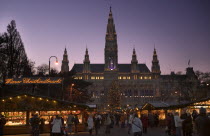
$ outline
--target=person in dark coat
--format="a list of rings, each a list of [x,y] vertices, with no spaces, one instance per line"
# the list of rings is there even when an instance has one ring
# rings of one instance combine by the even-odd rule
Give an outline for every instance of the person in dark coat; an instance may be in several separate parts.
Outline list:
[[[185,125],[184,121],[188,118],[187,117],[186,109],[183,109],[183,112],[180,117],[183,121],[182,124],[182,128],[183,136],[186,136]]]
[[[185,132],[185,136],[192,136],[193,128],[192,120],[191,115],[190,113],[187,113],[187,117],[183,122],[183,124],[184,128],[183,128]]]
[[[172,125],[171,127],[172,121],[171,113],[168,113],[166,119],[167,131],[168,135],[171,135]]]
[[[97,115],[99,114],[96,114],[94,120],[95,131],[96,135],[98,135],[98,131],[100,127],[100,120],[101,122],[100,116]]]
[[[147,118],[146,114],[143,114],[141,119],[143,127],[143,133],[147,133],[148,123],[148,116]]]
[[[75,133],[79,132],[78,131],[78,127],[77,127],[79,123],[79,120],[77,115],[75,115],[75,117],[73,119],[74,124],[75,128]]]
[[[46,119],[42,118],[40,120],[39,130],[40,128],[40,134],[44,133],[44,130],[45,120]]]
[[[195,121],[195,120],[198,116],[198,112],[195,110],[193,110],[192,117],[193,117],[193,121]]]
[[[205,108],[201,108],[200,110],[200,114],[198,116],[195,120],[195,123],[198,135],[201,136],[210,136],[210,120],[206,114],[206,110]]]
[[[159,123],[159,115],[156,113],[154,116],[155,127],[158,127]]]
[[[0,115],[0,135],[3,135],[3,130],[6,123],[6,121],[5,117],[1,114]]]

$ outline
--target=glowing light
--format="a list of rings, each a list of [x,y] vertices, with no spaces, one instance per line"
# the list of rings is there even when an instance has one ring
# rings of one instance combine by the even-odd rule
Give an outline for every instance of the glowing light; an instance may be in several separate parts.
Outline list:
[[[20,99],[22,97],[18,96],[16,97]]]
[[[12,100],[12,97],[11,97],[8,99]]]
[[[4,102],[6,100],[3,99],[2,101]]]
[[[55,64],[58,65],[58,61],[56,60]]]
[[[62,80],[61,78],[52,80],[51,78],[40,78],[36,79],[30,78],[22,78],[18,79],[18,81],[15,80],[11,78],[12,79],[6,79],[6,84],[59,84],[63,81]]]

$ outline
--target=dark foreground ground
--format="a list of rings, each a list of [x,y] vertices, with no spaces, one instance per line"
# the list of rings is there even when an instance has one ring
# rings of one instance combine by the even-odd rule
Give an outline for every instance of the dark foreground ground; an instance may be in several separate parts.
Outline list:
[[[98,136],[132,136],[134,135],[132,134],[129,135],[127,132],[127,128],[123,128],[115,127],[111,129],[111,134],[109,135],[105,135],[105,127],[102,127],[99,131],[99,132]],[[158,128],[148,128],[148,132],[147,134],[143,134],[143,136],[169,136],[165,133],[165,129],[160,127],[156,127]],[[79,133],[71,135],[72,136],[89,136],[89,133],[87,132],[79,132]],[[9,136],[30,136],[30,134],[22,134],[20,135],[6,135]],[[49,133],[45,133],[47,134],[40,134],[40,136],[49,136]],[[95,136],[95,134],[93,131],[93,136]],[[194,133],[193,136],[196,136]]]

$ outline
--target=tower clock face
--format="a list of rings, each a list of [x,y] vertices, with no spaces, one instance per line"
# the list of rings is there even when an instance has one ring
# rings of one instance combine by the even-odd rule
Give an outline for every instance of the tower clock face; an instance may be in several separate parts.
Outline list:
[[[109,69],[112,70],[115,68],[114,64],[113,57],[109,57]]]

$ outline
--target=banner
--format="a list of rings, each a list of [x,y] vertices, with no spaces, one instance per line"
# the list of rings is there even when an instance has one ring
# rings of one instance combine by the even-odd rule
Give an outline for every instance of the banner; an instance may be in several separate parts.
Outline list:
[[[60,77],[31,77],[27,78],[9,78],[5,80],[5,84],[8,85],[23,84],[61,84],[62,82],[62,78]]]

